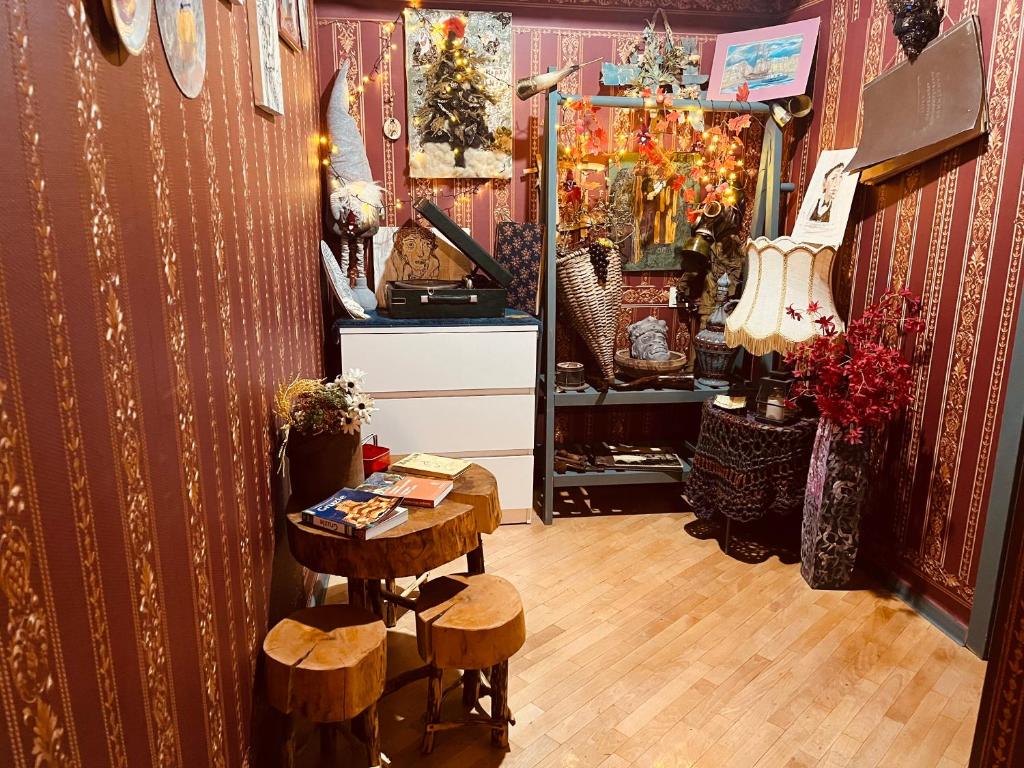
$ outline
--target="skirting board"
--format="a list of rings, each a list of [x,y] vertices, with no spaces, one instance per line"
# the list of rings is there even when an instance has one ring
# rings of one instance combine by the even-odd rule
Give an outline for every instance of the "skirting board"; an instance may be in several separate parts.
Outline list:
[[[935,603],[918,592],[906,581],[890,574],[886,574],[873,567],[869,567],[868,572],[873,576],[884,586],[913,610],[924,618],[959,645],[965,646],[967,637],[967,626],[955,618]]]

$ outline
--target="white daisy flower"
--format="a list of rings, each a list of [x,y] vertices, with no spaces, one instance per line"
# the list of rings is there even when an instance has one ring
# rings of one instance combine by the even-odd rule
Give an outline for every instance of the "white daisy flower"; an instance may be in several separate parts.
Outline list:
[[[370,422],[373,413],[377,410],[374,406],[374,401],[371,396],[364,394],[359,394],[353,398],[352,411],[361,422]]]
[[[353,368],[344,373],[343,376],[339,377],[343,386],[350,391],[361,387],[367,374],[359,368]]]
[[[354,434],[359,431],[360,425],[359,420],[355,417],[347,414],[343,417],[342,426],[342,432],[346,434]]]

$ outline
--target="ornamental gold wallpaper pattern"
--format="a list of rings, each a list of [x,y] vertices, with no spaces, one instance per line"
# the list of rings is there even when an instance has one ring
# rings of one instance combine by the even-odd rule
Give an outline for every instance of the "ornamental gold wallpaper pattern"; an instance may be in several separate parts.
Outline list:
[[[867,524],[866,553],[877,569],[900,579],[962,624],[970,615],[1000,415],[1005,395],[1008,356],[1019,299],[1021,261],[1024,250],[1024,209],[1021,205],[1024,134],[1020,111],[1011,108],[1022,75],[1017,67],[1024,33],[1020,0],[950,0],[947,11],[954,22],[972,13],[980,15],[992,130],[987,138],[965,144],[877,187],[862,187],[855,202],[853,236],[839,263],[855,316],[890,284],[908,287],[922,296],[926,329],[910,343],[921,362],[914,375],[915,402],[889,436],[885,473],[878,487],[896,488],[896,494],[877,494]],[[801,4],[791,18],[822,17],[816,69],[826,75],[814,82],[815,117],[803,141],[806,150],[794,158],[791,176],[797,180],[809,173],[820,149],[856,146],[862,126],[861,97],[862,85],[902,59],[885,0],[818,0]],[[795,194],[787,206],[791,223],[800,199]]]
[[[154,19],[145,50],[137,57],[123,57],[98,2],[9,0],[0,11],[0,95],[8,106],[0,118],[5,155],[0,171],[0,564],[0,766],[248,765],[254,684],[259,648],[268,620],[275,541],[270,397],[276,384],[297,374],[317,375],[323,370],[317,244],[320,234],[315,45],[298,53],[282,46],[286,113],[273,119],[254,108],[244,7],[206,0],[207,77],[198,99],[185,100],[170,75]]]

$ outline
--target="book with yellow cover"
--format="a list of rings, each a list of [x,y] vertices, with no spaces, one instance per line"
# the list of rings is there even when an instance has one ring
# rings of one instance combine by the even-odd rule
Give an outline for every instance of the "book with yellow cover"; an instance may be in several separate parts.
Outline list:
[[[443,457],[424,453],[414,453],[405,457],[391,466],[391,470],[403,473],[443,479],[455,479],[469,468],[470,462],[460,459]]]

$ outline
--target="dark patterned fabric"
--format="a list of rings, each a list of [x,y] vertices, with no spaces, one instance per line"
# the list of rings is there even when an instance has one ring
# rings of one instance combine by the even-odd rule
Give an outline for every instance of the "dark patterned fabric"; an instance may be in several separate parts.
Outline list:
[[[768,513],[789,514],[802,510],[808,469],[817,421],[813,419],[802,419],[787,425],[776,425],[757,421],[751,414],[727,412],[706,401],[703,406],[703,416],[691,474],[684,493],[698,519],[708,519],[717,513],[738,521],[751,521]]]
[[[508,306],[535,315],[539,314],[539,283],[543,244],[542,228],[538,223],[502,221],[498,223],[496,230],[496,244],[494,258],[513,274],[513,278],[508,290]]]
[[[801,574],[812,588],[842,588],[850,582],[858,550],[860,514],[867,484],[868,460],[868,444],[854,445],[843,442],[830,422],[822,421],[816,434],[807,480],[801,539]]]

